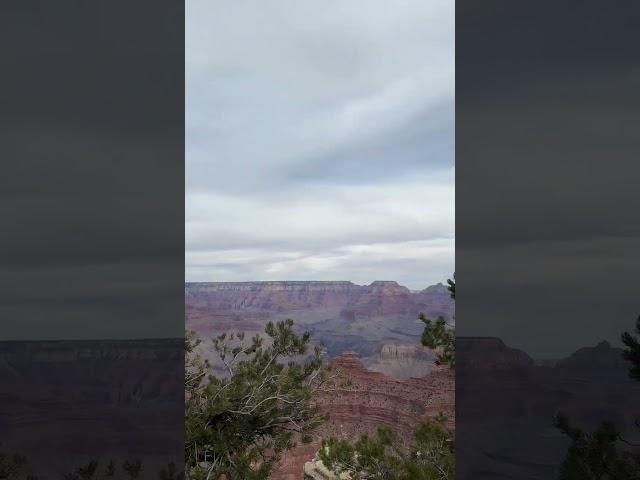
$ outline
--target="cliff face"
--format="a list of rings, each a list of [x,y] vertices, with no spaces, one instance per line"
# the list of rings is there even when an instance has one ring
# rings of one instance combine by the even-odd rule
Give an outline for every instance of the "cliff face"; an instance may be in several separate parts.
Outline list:
[[[522,351],[508,347],[498,338],[457,338],[456,374],[457,408],[460,413],[457,424],[459,435],[456,444],[457,454],[462,460],[457,474],[460,479],[519,478],[555,478],[567,449],[567,439],[553,427],[552,418],[558,411],[569,415],[573,423],[591,431],[604,419],[612,421],[625,437],[634,442],[640,440],[633,424],[637,417],[640,394],[640,384],[628,376],[629,363],[622,361],[621,349],[613,348],[605,342],[593,347],[583,348],[563,360],[536,365],[532,359]]]
[[[32,401],[38,400],[47,401],[53,398],[57,401],[82,402],[114,406],[134,405],[144,402],[155,402],[178,405],[183,399],[180,386],[183,382],[183,339],[170,339],[163,340],[87,341],[0,342],[0,382],[2,391],[10,388],[12,395]]]
[[[450,321],[453,317],[453,302],[446,287],[437,285],[416,292],[391,281],[378,281],[368,285],[356,285],[350,282],[271,282],[189,283],[185,285],[186,325],[206,338],[228,331],[262,332],[267,321],[292,318],[298,330],[311,332],[312,342],[324,344],[331,359],[335,359],[335,367],[348,382],[337,389],[319,392],[314,401],[321,412],[329,415],[329,420],[322,428],[311,445],[300,445],[285,455],[278,470],[271,477],[275,480],[301,480],[304,463],[314,458],[323,437],[336,436],[354,440],[364,433],[373,433],[381,426],[393,427],[407,443],[421,419],[443,412],[449,419],[449,427],[454,427],[454,376],[450,370],[435,368],[433,351],[420,346],[420,338],[425,325],[417,319],[420,312],[432,318],[442,315]]]
[[[324,343],[333,358],[346,350],[355,350],[360,356],[368,358],[378,355],[384,343],[396,343],[417,344],[424,325],[416,318],[421,312],[433,318],[442,315],[449,319],[453,318],[453,303],[444,285],[433,286],[419,292],[413,292],[391,281],[379,281],[363,286],[348,282],[247,282],[225,283],[186,283],[185,288],[185,311],[187,327],[196,331],[204,337],[210,337],[224,331],[260,332],[269,320],[292,318],[299,329],[309,331],[315,341]]]
[[[365,433],[373,433],[380,426],[386,425],[395,429],[409,442],[415,428],[423,417],[435,417],[439,412],[448,417],[448,426],[454,428],[455,416],[454,404],[455,390],[454,372],[447,368],[434,367],[433,371],[425,377],[402,380],[395,379],[385,374],[367,369],[357,356],[351,352],[345,352],[335,360],[334,367],[348,381],[344,386],[321,393],[317,401],[320,409],[330,416],[331,421],[325,431],[331,435],[347,438],[356,438]]]
[[[365,286],[339,281],[341,282],[257,282],[185,283],[185,302],[188,314],[197,312],[204,309],[223,313],[229,311],[252,311],[268,313],[292,312],[310,310],[335,309],[340,317],[353,319],[392,315],[413,315],[425,310],[451,318],[453,310],[453,305],[444,286],[432,286],[420,292],[414,292],[391,281],[377,281]]]
[[[435,352],[428,348],[418,344],[408,344],[384,343],[381,347],[379,355],[362,360],[366,366],[371,370],[383,373],[397,379],[407,379],[413,377],[422,377],[428,375],[434,370],[436,356]]]
[[[179,442],[183,435],[184,383],[184,339],[163,340],[97,341],[0,342],[0,427],[3,450],[19,452],[27,456],[30,462],[42,469],[34,473],[52,477],[61,476],[63,470],[94,456],[106,461],[105,454],[115,459],[136,456],[144,459],[149,478],[154,478],[157,466],[170,460],[181,461],[183,449]]]
[[[321,439],[331,436],[353,440],[366,433],[373,434],[380,426],[389,426],[399,433],[404,442],[411,442],[415,429],[423,418],[435,417],[442,412],[448,419],[447,425],[450,429],[455,429],[455,383],[454,372],[446,368],[437,368],[424,378],[411,378],[404,380],[398,380],[381,373],[368,370],[353,352],[345,352],[334,361],[333,365],[340,379],[335,387],[319,392],[315,401],[321,413],[328,415],[329,421],[322,426],[316,437],[316,441],[309,445],[302,445],[287,454],[282,465],[272,476],[273,480],[299,480],[305,463],[312,460],[320,445]]]
[[[531,369],[534,365],[534,361],[523,351],[506,346],[501,339],[494,337],[461,337],[456,340],[457,363],[461,372],[480,370],[495,371],[519,369]]]
[[[593,372],[601,371],[609,373],[613,370],[625,371],[629,366],[628,362],[623,359],[622,354],[623,350],[619,348],[613,348],[608,342],[604,341],[593,347],[584,347],[578,350],[568,357],[558,362],[556,366],[560,369],[567,370],[582,370],[587,369]]]
[[[211,309],[224,310],[243,310],[290,311],[312,307],[323,308],[346,304],[359,287],[349,282],[239,282],[219,283],[212,283],[185,283],[185,302],[187,306],[205,306]]]

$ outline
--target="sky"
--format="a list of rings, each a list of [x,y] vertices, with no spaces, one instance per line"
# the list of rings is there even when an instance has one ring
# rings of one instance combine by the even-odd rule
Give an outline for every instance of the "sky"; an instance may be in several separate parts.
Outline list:
[[[449,278],[454,270],[455,222],[454,117],[454,1],[329,1],[321,3],[290,1],[215,2],[196,0],[186,3],[186,175],[185,276],[187,281],[348,280],[364,285],[376,280],[393,280],[418,290]]]

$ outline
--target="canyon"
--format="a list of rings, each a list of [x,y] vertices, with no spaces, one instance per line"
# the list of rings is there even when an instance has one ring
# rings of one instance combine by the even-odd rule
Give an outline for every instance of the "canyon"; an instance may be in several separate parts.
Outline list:
[[[539,361],[493,337],[458,337],[455,379],[453,371],[435,365],[433,352],[418,344],[423,325],[416,318],[421,311],[432,318],[442,315],[453,325],[454,307],[445,286],[437,285],[415,292],[392,282],[376,282],[365,287],[346,282],[253,282],[225,284],[185,284],[185,324],[205,338],[226,331],[261,332],[267,321],[293,317],[299,330],[311,330],[313,339],[327,345],[327,358],[346,380],[339,388],[317,392],[314,402],[328,418],[311,442],[286,453],[272,480],[300,480],[304,464],[313,459],[323,438],[330,436],[352,439],[386,424],[395,429],[406,443],[420,420],[444,413],[449,428],[456,430],[457,478],[480,480],[492,478],[555,478],[569,441],[553,427],[552,417],[559,411],[567,413],[574,423],[590,430],[605,418],[613,421],[627,439],[640,444],[637,431],[631,428],[638,415],[640,384],[628,377],[628,363],[621,358],[621,350],[605,342],[580,349],[565,359]],[[146,466],[140,478],[157,478],[157,471],[171,459],[180,465],[183,454],[184,386],[183,339],[119,340],[0,342],[0,424],[2,451],[20,451],[41,468],[30,472],[54,479],[97,453],[117,459],[139,457]]]
[[[309,331],[313,343],[325,346],[328,361],[343,380],[337,387],[315,393],[314,402],[320,412],[328,418],[309,444],[301,444],[286,454],[271,478],[275,480],[300,480],[305,463],[313,459],[323,439],[333,436],[354,441],[362,434],[373,434],[380,426],[389,426],[395,430],[406,445],[412,441],[413,433],[423,418],[446,415],[448,428],[453,429],[455,425],[455,382],[453,370],[435,365],[435,353],[419,343],[425,325],[418,319],[420,312],[433,319],[441,316],[454,326],[454,303],[446,286],[437,284],[415,292],[392,281],[377,281],[367,285],[357,285],[351,282],[274,282],[186,283],[185,288],[185,320],[187,328],[194,331],[204,340],[201,351],[216,366],[215,356],[206,355],[210,344],[206,340],[223,332],[242,331],[250,334],[261,333],[267,322],[291,318],[298,332]]]
[[[341,379],[346,381],[338,381],[332,388],[318,392],[315,402],[320,412],[327,416],[327,421],[321,427],[310,444],[300,445],[288,452],[279,466],[271,476],[272,480],[300,480],[305,464],[313,460],[321,445],[322,439],[333,437],[354,441],[364,434],[374,434],[379,427],[388,426],[398,433],[404,446],[410,444],[415,430],[422,420],[442,415],[446,416],[446,427],[455,430],[455,373],[447,367],[434,367],[430,374],[424,377],[399,380],[384,374],[367,369],[354,352],[344,352],[333,361],[333,368]]]
[[[28,457],[30,474],[57,479],[93,457],[105,464],[111,459],[118,461],[130,458],[142,459],[144,467],[140,478],[157,478],[157,472],[171,461],[182,464],[183,452],[184,378],[184,339],[150,340],[23,341],[0,342],[0,424],[2,451],[17,452]]]
[[[0,341],[0,429],[3,433],[2,451],[23,453],[29,460],[31,474],[52,478],[61,476],[95,456],[104,463],[112,459],[141,458],[144,467],[140,478],[157,478],[157,472],[171,461],[182,464],[184,429],[184,340],[180,339],[53,341]],[[440,315],[453,320],[453,305],[444,286],[440,284],[415,293],[393,282],[376,282],[366,287],[347,282],[250,282],[185,284],[185,324],[205,338],[227,331],[262,332],[267,321],[293,317],[298,329],[311,331],[314,341],[325,344],[328,356],[351,380],[351,387],[340,392],[320,394],[316,400],[320,409],[334,417],[320,434],[354,436],[383,424],[397,426],[405,439],[422,416],[431,414],[430,404],[437,405],[437,382],[432,385],[421,379],[435,368],[432,352],[418,344],[423,325],[416,319],[420,311],[434,317]],[[321,437],[316,437],[311,445],[301,446],[284,460],[293,462],[294,477],[286,477],[287,465],[282,465],[283,478],[300,478],[303,464],[314,456]],[[445,390],[453,395],[452,376]]]
[[[479,480],[499,478],[517,478],[542,479],[557,478],[558,469],[566,454],[569,441],[554,427],[553,416],[560,412],[566,414],[574,425],[592,432],[603,420],[611,420],[625,437],[633,443],[640,443],[639,432],[633,425],[639,414],[640,384],[628,376],[629,363],[622,359],[622,350],[604,342],[580,349],[566,358],[553,361],[537,362],[523,351],[509,347],[500,338],[486,337],[457,337],[456,392],[456,408],[459,413],[456,423],[456,453],[458,464],[457,479]]]
[[[417,317],[421,312],[430,318],[444,317],[452,326],[454,319],[454,304],[445,285],[440,284],[431,286],[419,291],[413,291],[392,281],[377,281],[367,285],[357,285],[346,281],[326,282],[279,282],[185,283],[185,322],[187,328],[195,331],[205,340],[223,332],[242,331],[253,334],[262,332],[267,322],[293,318],[296,330],[309,332],[313,341],[324,346],[330,359],[346,351],[354,351],[369,368],[398,377],[406,378],[428,374],[434,363],[433,353],[419,346],[424,325]]]

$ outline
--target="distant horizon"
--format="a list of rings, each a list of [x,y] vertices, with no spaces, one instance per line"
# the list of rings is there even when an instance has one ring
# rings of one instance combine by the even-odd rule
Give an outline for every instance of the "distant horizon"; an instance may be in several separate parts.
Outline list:
[[[91,337],[85,338],[61,338],[23,339],[19,338],[9,339],[0,339],[0,345],[11,344],[30,344],[63,343],[91,343],[95,342],[106,343],[134,343],[155,342],[172,343],[184,341],[184,336],[168,336],[166,337],[131,337],[95,338]],[[568,358],[580,350],[586,348],[594,348],[604,343],[608,344],[609,348],[622,350],[621,346],[614,343],[606,339],[603,339],[594,343],[580,346],[560,356],[537,356],[530,353],[522,348],[514,346],[506,342],[503,338],[496,336],[456,336],[456,340],[499,340],[508,348],[519,351],[525,354],[535,362],[546,361],[557,362]],[[239,283],[237,282],[214,282],[217,283]],[[193,282],[196,283],[207,283],[205,282]]]
[[[193,281],[185,279],[185,284],[235,284],[268,283],[347,283],[356,286],[371,286],[376,283],[394,283],[411,291],[420,291],[437,285],[445,286],[446,280],[428,284],[424,287],[413,288],[396,280],[374,280],[370,282],[361,282],[350,280],[299,280],[242,280],[233,281],[219,280],[199,280]]]

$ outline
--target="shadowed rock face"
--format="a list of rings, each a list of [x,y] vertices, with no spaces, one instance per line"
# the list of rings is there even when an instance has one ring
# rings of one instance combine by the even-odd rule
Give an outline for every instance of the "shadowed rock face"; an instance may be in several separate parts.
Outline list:
[[[534,366],[534,361],[523,351],[506,346],[501,339],[493,337],[463,337],[457,339],[456,343],[457,363],[461,372],[481,370],[494,371],[506,370],[511,371],[515,369],[529,369]]]
[[[575,424],[591,430],[604,419],[612,420],[623,433],[637,442],[637,430],[632,429],[633,421],[640,416],[640,385],[628,376],[629,365],[621,359],[621,349],[613,348],[605,342],[593,347],[582,348],[564,360],[544,363],[551,366],[537,366],[533,360],[522,351],[510,348],[497,338],[458,338],[456,375],[457,437],[458,478],[478,480],[498,478],[518,478],[543,479],[556,478],[568,444],[567,439],[554,428],[552,418],[558,411],[567,414]]]
[[[54,477],[67,472],[80,462],[92,457],[102,460],[138,457],[144,460],[143,474],[155,479],[157,468],[172,460],[181,463],[183,454],[184,370],[184,339],[163,340],[0,342],[0,430],[2,434],[2,449],[24,454],[36,469],[34,473]]]
[[[561,360],[557,363],[558,367],[565,370],[580,370],[587,369],[593,372],[604,370],[610,372],[611,370],[618,371],[626,371],[629,367],[629,363],[624,360],[622,356],[622,350],[618,348],[613,348],[606,340],[593,347],[585,347],[578,350],[565,359]]]
[[[273,480],[300,480],[305,462],[312,460],[319,448],[322,439],[331,436],[353,440],[366,433],[373,434],[380,426],[388,426],[397,431],[404,442],[410,442],[417,426],[423,418],[434,417],[441,413],[448,417],[448,428],[455,429],[455,388],[454,373],[447,368],[436,367],[432,373],[423,378],[411,378],[404,380],[398,380],[381,373],[368,370],[353,352],[345,352],[334,361],[334,367],[347,382],[338,382],[338,387],[320,393],[315,400],[320,412],[329,416],[328,422],[322,426],[312,445],[302,445],[287,454],[281,466],[273,475]]]

